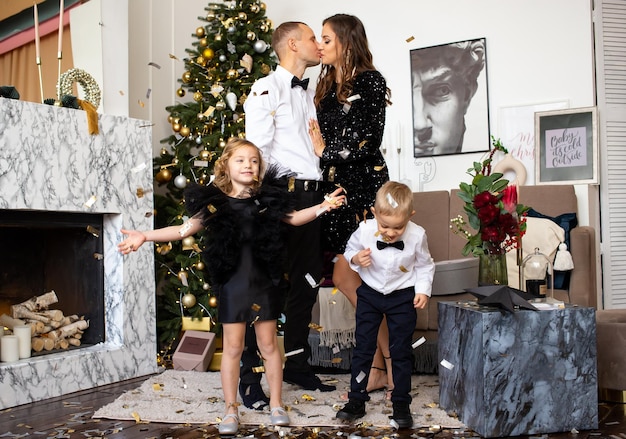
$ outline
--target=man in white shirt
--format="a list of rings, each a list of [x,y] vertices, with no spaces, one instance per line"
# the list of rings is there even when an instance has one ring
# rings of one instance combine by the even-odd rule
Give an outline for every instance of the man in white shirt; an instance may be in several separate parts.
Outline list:
[[[297,204],[294,208],[299,209],[318,204],[323,200],[322,176],[319,160],[315,153],[308,131],[309,121],[316,118],[313,87],[308,88],[308,79],[301,80],[307,67],[319,65],[320,59],[316,38],[310,27],[300,22],[285,22],[273,31],[272,47],[278,56],[279,64],[273,73],[256,81],[244,105],[247,139],[259,147],[267,163],[276,163],[295,173],[295,180],[289,184],[296,195]],[[322,270],[322,257],[319,219],[306,225],[297,227],[289,226],[288,247],[288,273],[290,285],[285,307],[286,321],[284,327],[286,352],[301,352],[288,356],[283,375],[284,381],[298,385],[308,390],[332,391],[336,386],[325,385],[314,375],[308,362],[311,350],[308,342],[309,326],[312,309],[317,297],[318,287],[311,284],[307,277],[316,283],[320,281]],[[262,409],[266,398],[260,387],[260,374],[251,373],[251,368],[258,365],[255,340],[247,333],[245,350],[242,359],[240,391],[244,404],[250,408]]]

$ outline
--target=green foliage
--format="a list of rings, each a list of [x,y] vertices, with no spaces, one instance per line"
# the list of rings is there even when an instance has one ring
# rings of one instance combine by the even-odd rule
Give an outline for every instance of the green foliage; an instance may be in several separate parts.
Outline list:
[[[186,48],[185,71],[179,80],[178,97],[186,100],[165,108],[169,114],[168,121],[172,126],[172,134],[161,141],[163,147],[159,156],[154,158],[155,179],[163,194],[155,195],[155,228],[183,224],[187,217],[183,197],[184,187],[191,182],[206,184],[210,181],[213,166],[229,137],[245,137],[245,130],[243,105],[253,83],[259,78],[268,74],[277,63],[270,46],[273,25],[266,15],[265,4],[258,0],[239,0],[207,4],[205,17],[198,17],[201,23],[191,35],[191,47]],[[202,266],[201,251],[203,244],[203,235],[197,235],[192,244],[179,241],[157,245],[155,259],[157,274],[157,327],[159,340],[167,349],[178,336],[181,329],[181,309],[184,316],[206,317],[206,310],[215,318],[217,309],[209,305],[212,292]],[[196,305],[187,309],[181,308],[180,298],[189,292],[196,297]]]

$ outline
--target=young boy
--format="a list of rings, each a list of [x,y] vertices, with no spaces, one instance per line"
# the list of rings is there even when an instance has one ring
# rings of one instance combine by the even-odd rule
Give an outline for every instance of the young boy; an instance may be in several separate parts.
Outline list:
[[[353,270],[359,273],[362,283],[357,292],[356,321],[356,345],[353,351],[351,370],[351,389],[348,395],[349,401],[335,416],[340,419],[352,421],[365,415],[365,404],[369,399],[366,388],[368,377],[376,347],[377,332],[384,315],[387,319],[394,386],[391,397],[393,408],[393,419],[399,428],[408,428],[414,425],[410,410],[411,399],[412,337],[417,318],[415,308],[421,309],[426,306],[430,296],[435,266],[429,251],[424,229],[410,221],[413,211],[413,194],[409,187],[397,182],[389,181],[378,190],[372,211],[375,219],[362,222],[348,241],[345,256]]]

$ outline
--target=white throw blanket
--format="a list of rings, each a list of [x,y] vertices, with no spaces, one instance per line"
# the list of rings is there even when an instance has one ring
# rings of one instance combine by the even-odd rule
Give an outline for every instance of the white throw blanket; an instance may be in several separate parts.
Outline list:
[[[333,288],[320,288],[318,297],[320,309],[320,345],[326,347],[343,349],[355,346],[355,308],[341,292]]]

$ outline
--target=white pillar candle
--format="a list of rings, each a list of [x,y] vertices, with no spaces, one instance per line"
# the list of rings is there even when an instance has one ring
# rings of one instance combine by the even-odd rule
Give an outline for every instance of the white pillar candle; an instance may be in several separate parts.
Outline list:
[[[1,326],[0,324],[0,337],[4,336],[4,326]]]
[[[14,326],[13,331],[14,335],[18,337],[18,351],[20,359],[30,358],[31,354],[31,325],[17,325],[19,326]]]
[[[19,357],[18,345],[19,343],[17,336],[13,335],[4,335],[0,340],[0,361],[5,362],[11,362],[18,361]]]

